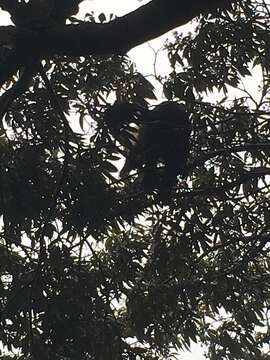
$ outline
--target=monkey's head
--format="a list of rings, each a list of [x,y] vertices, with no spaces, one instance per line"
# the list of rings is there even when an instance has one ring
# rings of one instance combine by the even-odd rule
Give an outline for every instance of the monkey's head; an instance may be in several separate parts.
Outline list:
[[[120,144],[126,148],[131,148],[133,143],[136,142],[137,134],[143,117],[143,113],[149,110],[143,108],[135,103],[131,103],[126,101],[116,101],[113,105],[109,106],[104,113],[104,122],[107,126],[111,134]]]
[[[176,130],[185,131],[189,134],[191,129],[190,114],[186,110],[183,104],[179,104],[175,102],[170,101],[166,101],[156,106],[152,112],[152,117],[154,121],[162,126],[175,129]]]
[[[118,102],[116,101],[115,103],[107,108],[104,114],[104,121],[107,125],[109,129],[113,132],[117,131],[118,132],[123,130],[131,123],[137,122],[136,121],[136,107],[134,104],[127,102]]]

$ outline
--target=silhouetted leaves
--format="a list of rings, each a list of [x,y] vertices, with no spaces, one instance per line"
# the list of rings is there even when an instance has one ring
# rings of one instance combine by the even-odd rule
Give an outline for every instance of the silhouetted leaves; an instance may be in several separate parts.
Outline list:
[[[127,149],[135,142],[139,111],[153,108],[149,101],[155,100],[154,87],[125,56],[67,58],[57,57],[43,64],[70,126],[68,130],[50,101],[49,93],[37,75],[27,92],[13,103],[2,122],[0,141],[0,340],[5,348],[1,359],[9,359],[8,352],[20,353],[14,359],[104,360],[109,359],[153,360],[171,359],[174,353],[187,348],[194,342],[206,344],[207,358],[213,360],[267,360],[269,340],[268,318],[270,278],[269,243],[269,156],[270,152],[269,135],[269,12],[262,1],[259,6],[248,1],[233,5],[231,12],[220,12],[200,18],[191,34],[178,35],[166,46],[172,67],[170,75],[162,80],[166,99],[184,104],[191,116],[191,147],[186,176],[179,175],[173,187],[165,194],[155,189],[146,193],[141,185],[142,173],[137,168],[124,179],[118,179]],[[136,111],[128,105],[125,112],[109,112],[114,102],[137,105]],[[260,86],[255,94],[249,81],[250,73]],[[157,160],[157,170],[162,164],[162,160]],[[106,21],[102,13],[99,21]]]

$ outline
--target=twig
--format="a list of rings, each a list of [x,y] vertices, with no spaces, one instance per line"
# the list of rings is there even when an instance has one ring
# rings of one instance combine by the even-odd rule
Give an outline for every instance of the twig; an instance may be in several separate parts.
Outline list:
[[[188,169],[191,169],[204,164],[206,161],[217,156],[231,154],[231,153],[235,153],[247,151],[251,152],[256,151],[269,151],[270,149],[270,143],[261,143],[259,144],[245,144],[241,145],[233,146],[229,148],[223,148],[212,151],[207,153],[203,156],[201,158],[194,160],[189,166],[188,164]]]

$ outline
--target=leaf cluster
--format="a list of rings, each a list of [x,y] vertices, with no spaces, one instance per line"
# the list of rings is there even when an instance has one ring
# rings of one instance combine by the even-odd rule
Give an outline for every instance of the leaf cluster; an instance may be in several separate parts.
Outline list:
[[[265,360],[269,358],[266,348],[269,342],[269,242],[270,238],[269,193],[269,94],[270,88],[269,67],[267,63],[269,14],[264,2],[244,1],[235,5],[230,12],[220,12],[200,18],[193,34],[175,36],[175,40],[166,46],[173,70],[168,78],[162,80],[167,99],[185,103],[192,115],[191,152],[187,177],[179,177],[165,205],[158,192],[144,193],[139,185],[140,173],[134,172],[126,179],[119,179],[118,174],[124,154],[123,148],[104,119],[105,112],[117,98],[147,108],[155,96],[153,86],[125,56],[67,58],[57,57],[43,64],[69,125],[68,132],[41,79],[36,75],[27,92],[14,102],[2,122],[0,142],[0,209],[1,221],[0,244],[0,340],[9,351],[15,351],[20,359],[170,359],[180,350],[189,348],[194,341],[207,345],[207,359],[224,359]],[[259,74],[260,84],[256,97],[245,84],[251,72]],[[4,353],[1,359],[9,359]]]

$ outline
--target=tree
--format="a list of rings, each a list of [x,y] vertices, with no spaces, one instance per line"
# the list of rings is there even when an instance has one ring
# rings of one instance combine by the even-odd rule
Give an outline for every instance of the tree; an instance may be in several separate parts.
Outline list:
[[[0,43],[9,46],[2,46],[1,83],[6,85],[0,101],[2,118],[0,144],[0,211],[1,217],[0,260],[0,340],[9,352],[14,351],[19,359],[150,359],[171,359],[178,350],[188,348],[193,340],[208,346],[207,359],[269,359],[268,348],[270,332],[268,320],[269,296],[269,242],[270,238],[269,185],[269,94],[270,90],[269,35],[270,11],[264,0],[235,2],[225,1],[170,1],[154,0],[130,14],[106,23],[103,14],[97,24],[92,15],[84,23],[71,17],[71,25],[63,25],[66,17],[76,12],[79,1],[61,1],[60,15],[54,2],[31,1],[27,4],[1,0],[0,6],[11,13],[17,27],[1,28]],[[150,109],[149,101],[155,98],[153,85],[136,68],[124,53],[129,49],[196,17],[193,32],[186,35],[177,33],[165,46],[173,70],[167,78],[158,77],[167,99],[185,104],[192,116],[191,150],[187,176],[180,176],[165,202],[159,191],[146,192],[139,186],[140,171],[132,173],[124,179],[118,179],[115,162],[123,157],[123,151],[104,120],[104,114],[115,98]],[[260,86],[255,95],[245,84],[250,76],[259,80]],[[127,26],[133,31],[123,31]]]

